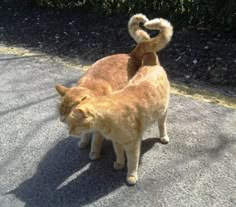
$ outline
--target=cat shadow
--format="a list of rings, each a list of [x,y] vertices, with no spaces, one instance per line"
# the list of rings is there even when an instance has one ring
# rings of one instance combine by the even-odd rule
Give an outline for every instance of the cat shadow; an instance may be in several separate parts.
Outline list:
[[[112,165],[115,158],[114,151],[111,142],[107,141],[103,142],[102,159],[95,161],[90,161],[88,157],[89,153],[89,149],[85,149],[81,150],[77,147],[78,139],[72,137],[68,137],[57,144],[49,151],[47,153],[38,165],[36,173],[29,179],[20,184],[17,188],[7,193],[8,194],[14,194],[19,199],[24,202],[26,207],[35,207],[50,206],[54,207],[67,206],[81,206],[92,203],[102,197],[105,196],[114,190],[124,185],[125,185],[126,169],[119,171],[112,170]],[[158,138],[149,138],[142,141],[141,156],[149,150],[158,142]]]

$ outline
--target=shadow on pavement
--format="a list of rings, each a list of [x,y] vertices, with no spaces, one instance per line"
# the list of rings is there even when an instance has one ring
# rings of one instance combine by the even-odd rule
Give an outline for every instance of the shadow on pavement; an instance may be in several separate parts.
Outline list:
[[[53,206],[57,207],[64,206],[77,205],[81,206],[89,204],[106,195],[125,184],[126,170],[119,171],[115,171],[112,169],[112,165],[115,158],[111,142],[105,141],[103,146],[102,159],[97,161],[90,162],[88,157],[89,149],[80,150],[77,146],[78,139],[71,137],[69,137],[58,143],[53,149],[48,152],[38,166],[37,171],[33,176],[33,177],[21,183],[18,187],[7,194],[13,194],[18,198],[24,202],[26,207],[47,206]],[[159,138],[150,138],[142,141],[142,155],[152,148],[155,143],[159,142]]]
[[[43,98],[40,100],[33,101],[29,103],[25,104],[22,105],[14,108],[12,108],[8,110],[6,110],[2,112],[0,112],[1,117],[2,116],[10,112],[14,112],[18,111],[23,110],[26,108],[35,104],[39,104],[39,103],[47,101],[53,98],[57,97],[57,95],[51,95],[49,96],[48,96],[44,98]]]

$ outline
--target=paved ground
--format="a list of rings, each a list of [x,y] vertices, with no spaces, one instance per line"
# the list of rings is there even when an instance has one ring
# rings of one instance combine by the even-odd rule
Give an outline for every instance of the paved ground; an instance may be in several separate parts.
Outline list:
[[[236,205],[236,110],[201,102],[187,97],[172,95],[168,121],[171,140],[168,145],[161,145],[157,139],[159,135],[156,124],[150,128],[144,136],[142,146],[142,156],[139,171],[139,183],[133,187],[128,187],[125,182],[126,170],[119,172],[112,171],[112,164],[114,157],[112,146],[108,141],[104,143],[102,159],[98,161],[90,162],[88,158],[89,149],[79,151],[77,147],[77,139],[68,136],[66,127],[60,123],[56,110],[57,100],[57,95],[54,89],[54,83],[72,84],[82,75],[79,70],[68,68],[58,63],[43,60],[38,57],[25,57],[0,54],[0,175],[0,206],[5,207],[37,207],[108,206],[146,206],[174,207],[178,206],[211,207],[232,207]]]

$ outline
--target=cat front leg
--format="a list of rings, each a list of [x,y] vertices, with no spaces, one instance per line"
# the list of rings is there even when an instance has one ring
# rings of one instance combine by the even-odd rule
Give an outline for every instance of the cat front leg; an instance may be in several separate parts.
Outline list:
[[[102,144],[104,139],[102,135],[98,132],[94,132],[93,135],[91,144],[91,148],[89,156],[91,160],[96,160],[100,158]]]
[[[116,170],[120,170],[124,168],[125,164],[125,154],[124,147],[118,143],[114,141],[113,140],[113,145],[115,152],[116,156],[116,160],[113,165],[113,168]]]
[[[90,139],[90,138],[89,134],[82,134],[82,135],[78,144],[79,148],[82,149],[88,146]]]
[[[141,139],[137,140],[137,141],[127,144],[124,146],[127,157],[127,166],[128,170],[127,177],[126,179],[128,184],[133,185],[135,185],[137,182],[138,178],[137,173],[139,160],[140,154]]]
[[[169,138],[167,134],[166,119],[167,121],[167,110],[165,113],[159,116],[158,121],[158,126],[160,134],[160,142],[163,144],[167,144],[169,142]]]

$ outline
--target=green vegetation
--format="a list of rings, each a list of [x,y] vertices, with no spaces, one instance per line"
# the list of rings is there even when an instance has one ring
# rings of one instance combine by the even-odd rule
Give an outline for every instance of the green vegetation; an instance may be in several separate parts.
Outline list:
[[[233,29],[236,24],[236,0],[168,0],[34,0],[38,5],[43,6],[61,8],[66,8],[79,7],[86,11],[92,11],[106,14],[110,15],[115,14],[124,15],[138,13],[143,13],[150,17],[162,16],[167,18],[173,22],[178,25],[183,25],[205,27],[211,26],[212,27],[222,27],[226,29]]]

